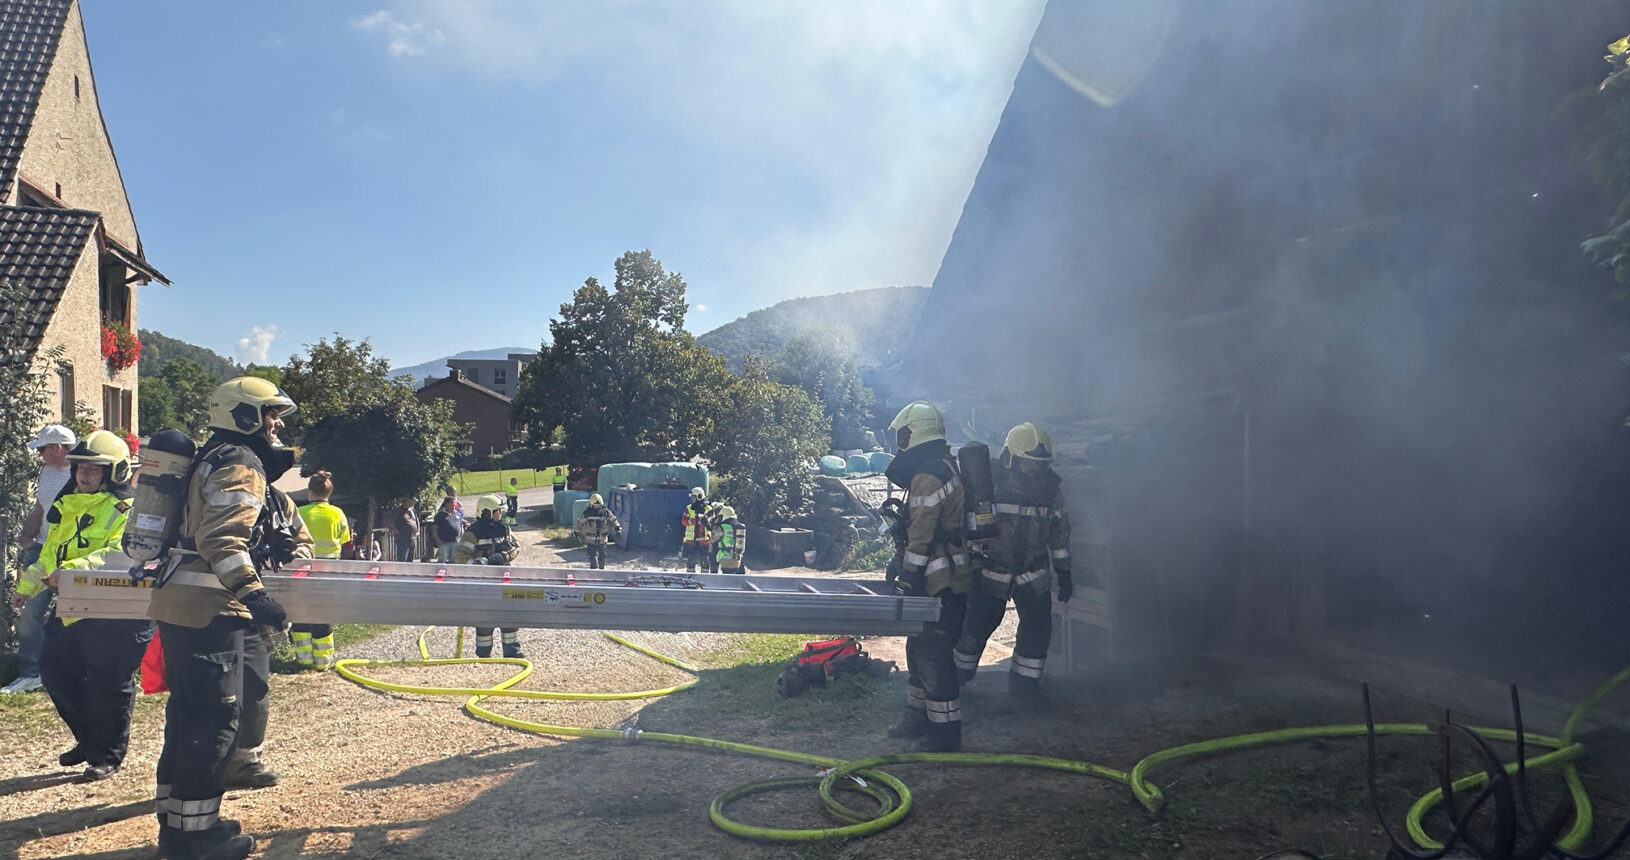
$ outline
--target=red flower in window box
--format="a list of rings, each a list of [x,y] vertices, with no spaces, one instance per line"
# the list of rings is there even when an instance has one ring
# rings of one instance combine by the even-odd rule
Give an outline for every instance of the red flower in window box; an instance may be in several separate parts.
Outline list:
[[[101,353],[113,371],[118,371],[135,365],[141,353],[142,345],[138,337],[122,324],[103,318],[101,330]]]

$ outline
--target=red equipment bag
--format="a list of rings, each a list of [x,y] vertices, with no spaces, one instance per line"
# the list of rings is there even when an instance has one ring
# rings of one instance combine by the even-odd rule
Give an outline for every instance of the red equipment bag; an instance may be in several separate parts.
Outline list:
[[[151,694],[168,691],[164,675],[164,659],[158,632],[156,630],[144,654],[140,668],[140,680],[142,693]]]
[[[795,696],[811,685],[826,685],[840,672],[862,672],[877,677],[886,677],[895,667],[892,662],[869,658],[858,640],[851,636],[805,643],[803,650],[777,679],[778,692],[785,697]]]

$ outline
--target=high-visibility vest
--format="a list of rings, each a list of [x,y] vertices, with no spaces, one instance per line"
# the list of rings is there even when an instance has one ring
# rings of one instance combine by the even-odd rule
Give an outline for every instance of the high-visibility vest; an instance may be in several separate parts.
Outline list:
[[[341,509],[325,501],[321,501],[298,507],[298,512],[312,538],[314,558],[335,559],[340,557],[343,545],[351,540],[351,534],[346,516]]]

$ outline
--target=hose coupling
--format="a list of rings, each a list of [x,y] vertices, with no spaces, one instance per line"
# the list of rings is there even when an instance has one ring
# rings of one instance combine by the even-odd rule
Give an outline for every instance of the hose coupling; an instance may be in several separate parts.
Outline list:
[[[624,741],[631,745],[639,744],[643,731],[631,726],[622,729],[622,736]]]

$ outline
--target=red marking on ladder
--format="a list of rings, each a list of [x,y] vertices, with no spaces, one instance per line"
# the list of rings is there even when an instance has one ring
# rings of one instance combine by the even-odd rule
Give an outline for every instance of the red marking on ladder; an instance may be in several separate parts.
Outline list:
[[[511,580],[511,574],[510,570],[506,569],[502,576],[502,584],[509,584]]]
[[[294,570],[291,576],[296,578],[308,576],[313,568],[309,562]]]
[[[446,568],[439,568],[434,578],[434,581],[439,582],[445,581],[446,575]]]
[[[373,580],[379,578],[380,569],[377,565],[371,567],[363,579],[367,580]]]

